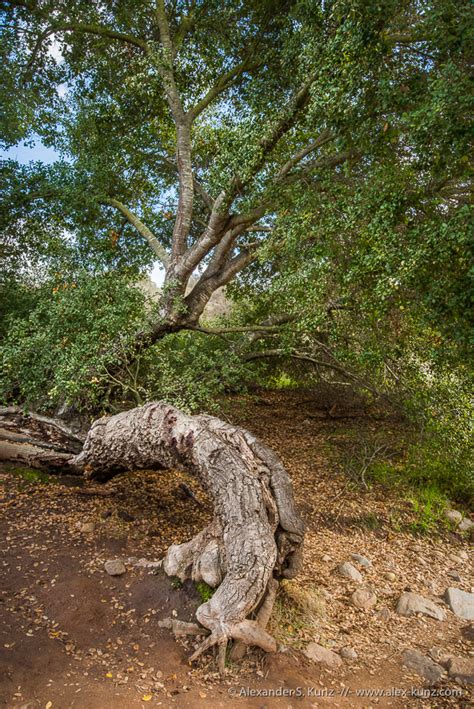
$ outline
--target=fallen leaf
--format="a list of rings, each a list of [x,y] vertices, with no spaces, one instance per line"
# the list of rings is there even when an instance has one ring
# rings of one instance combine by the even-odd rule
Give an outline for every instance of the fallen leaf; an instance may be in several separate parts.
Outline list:
[[[112,678],[113,676],[113,674],[109,672],[104,675],[108,678]]]
[[[153,695],[149,694],[142,696],[142,700],[146,702],[150,701],[153,697]]]

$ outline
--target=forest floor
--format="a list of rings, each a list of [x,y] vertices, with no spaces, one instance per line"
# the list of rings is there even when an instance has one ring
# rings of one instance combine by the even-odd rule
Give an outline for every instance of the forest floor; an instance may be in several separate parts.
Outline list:
[[[141,563],[161,559],[168,545],[186,540],[202,528],[209,516],[209,503],[194,483],[183,474],[142,472],[118,476],[92,495],[74,479],[41,479],[5,466],[0,470],[0,535],[1,559],[0,626],[0,707],[15,709],[121,709],[136,707],[292,707],[468,707],[468,688],[445,677],[433,688],[402,664],[401,652],[410,647],[426,655],[434,647],[457,657],[473,657],[473,625],[451,613],[441,598],[449,585],[469,592],[474,584],[466,539],[445,529],[428,536],[414,536],[412,528],[413,508],[397,491],[376,487],[355,486],[336,466],[334,453],[361,441],[369,432],[384,428],[395,437],[400,423],[322,405],[308,392],[266,392],[250,399],[236,397],[227,401],[227,418],[249,429],[278,452],[293,478],[296,499],[307,526],[303,572],[292,592],[283,590],[276,605],[272,629],[287,650],[270,656],[254,651],[239,666],[230,665],[224,677],[217,675],[211,655],[190,666],[187,660],[195,640],[177,641],[157,622],[171,615],[190,621],[202,598],[192,584],[174,584],[159,571]],[[395,612],[397,601],[403,591],[414,591],[444,607],[445,621],[423,616],[402,617]],[[353,562],[377,597],[376,606],[365,610],[353,606],[350,597],[359,584],[338,574],[339,563]],[[350,646],[357,656],[332,669],[313,662],[303,654],[311,640],[337,652]],[[118,578],[107,575],[103,565],[107,559],[122,559],[128,571]],[[295,588],[315,594],[311,615],[300,606]],[[362,567],[350,555],[361,554],[372,563]],[[182,483],[192,488],[200,503],[185,494]]]

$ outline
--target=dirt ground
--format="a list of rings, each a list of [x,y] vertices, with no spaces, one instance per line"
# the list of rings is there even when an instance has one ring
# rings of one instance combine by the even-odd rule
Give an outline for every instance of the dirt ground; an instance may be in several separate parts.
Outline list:
[[[315,589],[322,604],[314,624],[295,623],[287,596],[280,597],[272,628],[287,649],[272,656],[253,651],[239,666],[230,665],[224,678],[218,675],[211,655],[191,666],[188,662],[195,638],[177,642],[158,621],[171,615],[190,621],[202,598],[191,582],[178,587],[159,570],[143,564],[161,559],[169,544],[184,541],[201,529],[209,515],[209,502],[194,482],[174,470],[163,473],[142,472],[118,476],[93,494],[69,479],[39,482],[4,466],[0,473],[1,581],[0,604],[0,706],[16,709],[95,709],[147,707],[293,707],[468,707],[468,689],[445,679],[430,691],[423,679],[402,667],[401,652],[410,647],[426,654],[434,645],[447,654],[466,657],[474,653],[472,624],[455,616],[441,600],[447,586],[470,591],[474,585],[466,540],[452,533],[418,537],[392,522],[411,515],[403,500],[381,488],[355,490],[338,471],[328,451],[349,430],[397,425],[362,415],[355,419],[332,415],[306,392],[265,393],[251,400],[233,399],[227,408],[230,420],[250,429],[278,452],[294,480],[295,495],[307,525],[304,568],[299,585]],[[375,608],[361,611],[349,602],[357,584],[338,575],[337,566],[355,553],[368,557],[373,566],[358,568],[378,598]],[[409,589],[438,602],[447,611],[444,623],[427,617],[402,618],[394,610],[400,594]],[[310,661],[302,654],[307,643],[313,640],[337,652],[348,645],[356,651],[357,658],[332,671]],[[128,571],[121,577],[110,577],[102,566],[107,559],[123,559]],[[187,495],[183,483],[193,489],[199,502]]]

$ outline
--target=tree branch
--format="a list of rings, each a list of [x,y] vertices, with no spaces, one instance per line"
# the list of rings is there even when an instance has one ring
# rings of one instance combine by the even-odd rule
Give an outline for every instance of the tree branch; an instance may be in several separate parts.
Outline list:
[[[177,138],[176,148],[177,164],[179,180],[179,194],[177,216],[173,230],[172,251],[172,259],[175,264],[179,258],[186,250],[186,243],[191,224],[193,207],[194,189],[194,182],[191,158],[191,136],[190,131],[191,121],[184,111],[181,99],[176,85],[173,68],[173,60],[174,52],[167,19],[164,0],[156,0],[156,15],[163,52],[163,61],[156,63],[157,69],[162,77],[168,102],[175,121]]]
[[[138,232],[142,236],[146,239],[151,248],[166,270],[169,267],[170,259],[165,249],[159,242],[153,233],[131,210],[118,200],[113,198],[107,198],[102,202],[117,209]]]
[[[279,180],[283,179],[290,171],[294,167],[306,156],[326,143],[335,139],[336,135],[332,133],[326,128],[313,142],[310,143],[298,152],[284,164],[278,173],[276,179]]]

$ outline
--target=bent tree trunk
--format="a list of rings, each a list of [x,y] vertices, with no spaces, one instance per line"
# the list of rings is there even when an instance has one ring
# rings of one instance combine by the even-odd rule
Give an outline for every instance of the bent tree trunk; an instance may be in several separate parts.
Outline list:
[[[232,426],[214,417],[205,415],[189,416],[164,403],[155,402],[114,416],[95,421],[88,434],[82,452],[70,462],[82,467],[89,478],[104,480],[121,471],[148,468],[176,468],[196,476],[214,500],[214,518],[210,525],[188,542],[170,547],[164,560],[166,574],[205,582],[216,590],[211,598],[197,609],[196,616],[200,626],[176,622],[172,624],[175,632],[210,633],[190,659],[195,660],[206,649],[219,645],[219,665],[223,667],[227,642],[231,640],[260,647],[267,651],[276,651],[276,642],[264,627],[270,615],[278,579],[292,577],[297,573],[302,553],[303,525],[296,511],[290,479],[278,457],[246,430]]]

